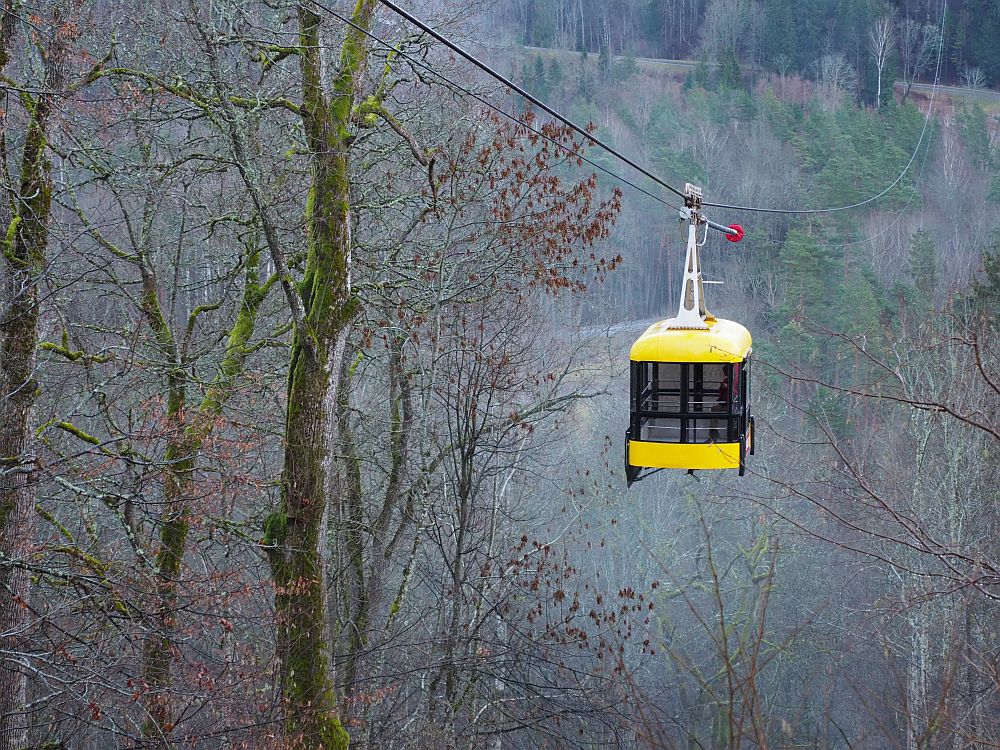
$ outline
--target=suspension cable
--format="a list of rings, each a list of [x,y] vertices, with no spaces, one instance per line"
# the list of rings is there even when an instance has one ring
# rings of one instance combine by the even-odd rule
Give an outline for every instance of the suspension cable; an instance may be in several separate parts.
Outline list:
[[[557,148],[589,165],[663,205],[678,211],[679,207],[602,165],[497,106],[478,93],[458,83],[415,55],[405,51],[366,29],[333,9],[316,0],[308,1],[341,22],[360,32],[387,49],[409,60],[414,64],[430,73],[449,86],[476,100],[491,110],[540,137]]]
[[[480,60],[460,46],[435,30],[427,24],[398,6],[390,0],[380,0],[381,3],[481,70],[590,141],[633,168],[654,182],[682,198],[684,193],[640,165],[588,131],[562,115],[550,106]]]

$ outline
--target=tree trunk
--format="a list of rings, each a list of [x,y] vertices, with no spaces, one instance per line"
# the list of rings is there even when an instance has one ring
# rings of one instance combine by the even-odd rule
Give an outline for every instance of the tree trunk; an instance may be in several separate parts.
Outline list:
[[[168,400],[167,423],[175,437],[170,441],[164,456],[164,515],[161,521],[159,545],[156,555],[156,582],[157,610],[154,619],[155,632],[146,640],[143,649],[143,679],[148,691],[148,717],[143,726],[143,736],[164,740],[173,729],[174,713],[170,696],[172,655],[178,583],[190,524],[192,488],[196,460],[244,369],[250,340],[256,328],[257,314],[269,288],[259,280],[259,250],[253,250],[247,255],[244,288],[240,306],[230,331],[218,374],[206,392],[190,422],[185,425],[186,379],[175,346],[173,334],[159,305],[155,280],[151,272],[144,273],[144,310],[165,359],[176,365],[167,375]]]
[[[330,454],[336,427],[336,382],[356,304],[350,286],[351,227],[349,153],[351,119],[367,54],[364,34],[356,28],[347,30],[330,96],[324,91],[321,58],[320,16],[303,3],[298,10],[303,85],[302,118],[313,166],[313,179],[306,211],[308,250],[302,289],[303,319],[294,333],[288,381],[284,465],[279,509],[266,520],[265,538],[276,590],[277,642],[286,734],[295,747],[330,750],[346,748],[349,738],[336,712],[336,697],[330,668],[325,584],[321,549],[332,485]],[[369,29],[377,0],[356,0],[352,20],[361,29]]]
[[[26,557],[31,544],[32,486],[35,462],[31,454],[30,418],[38,388],[35,378],[39,312],[39,280],[44,267],[51,202],[51,165],[46,156],[46,128],[50,104],[48,98],[41,95],[32,105],[22,154],[21,179],[12,217],[0,242],[3,250],[3,298],[8,304],[0,313],[0,427],[0,556],[0,626],[6,650],[17,653],[19,635],[27,622],[29,582],[26,570],[16,565]],[[27,671],[6,658],[0,677],[0,750],[13,750],[27,745],[27,723],[25,715]]]

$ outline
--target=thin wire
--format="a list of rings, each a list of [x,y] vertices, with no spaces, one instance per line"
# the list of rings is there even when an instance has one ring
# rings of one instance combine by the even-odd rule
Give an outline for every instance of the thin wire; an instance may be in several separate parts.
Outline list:
[[[487,74],[595,144],[656,183],[683,198],[684,193],[657,176],[572,121],[498,72],[428,25],[389,0],[380,0],[381,3]]]
[[[482,96],[456,82],[416,56],[393,45],[317,0],[308,1],[323,10],[338,20],[350,26],[386,48],[400,55],[429,72],[448,85],[475,99],[488,108],[544,139],[558,148],[656,201],[674,210],[681,210],[677,206],[596,162],[500,108]]]
[[[853,247],[869,243],[885,235],[901,222],[915,199],[921,194],[920,188],[924,175],[929,154],[929,149],[924,149],[919,169],[916,174],[913,190],[905,203],[894,215],[892,222],[887,224],[880,220],[881,227],[879,231],[866,234],[859,239],[845,242],[814,243],[814,247],[821,249]],[[784,246],[785,242],[753,236],[751,239],[756,246],[765,246],[775,248]],[[813,239],[813,235],[808,235]]]
[[[848,210],[864,206],[877,200],[884,196],[899,184],[913,164],[923,142],[934,107],[940,76],[941,65],[944,43],[943,34],[947,11],[947,0],[942,0],[941,19],[939,27],[941,37],[938,47],[938,53],[933,84],[927,112],[921,132],[913,152],[907,164],[893,182],[879,193],[864,200],[847,205],[817,209],[779,209],[732,205],[705,201],[703,205],[730,210],[788,214],[807,214],[830,213]]]

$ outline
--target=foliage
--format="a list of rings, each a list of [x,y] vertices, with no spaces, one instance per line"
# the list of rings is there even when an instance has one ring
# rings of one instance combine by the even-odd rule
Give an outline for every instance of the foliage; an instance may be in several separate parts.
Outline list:
[[[720,62],[719,79],[721,85],[731,89],[744,89],[743,75],[735,51],[732,47],[727,47],[724,51]]]
[[[966,145],[978,168],[989,176],[990,182],[988,196],[990,200],[1000,202],[1000,147],[991,139],[987,112],[979,102],[975,102],[971,105],[959,107],[956,112],[956,119]]]

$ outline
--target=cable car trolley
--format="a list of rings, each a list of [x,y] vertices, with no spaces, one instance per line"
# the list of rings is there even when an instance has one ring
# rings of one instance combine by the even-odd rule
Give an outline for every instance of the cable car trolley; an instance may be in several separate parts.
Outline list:
[[[625,437],[626,478],[629,485],[661,469],[703,470],[708,469],[735,469],[743,476],[747,456],[754,452],[754,426],[749,404],[752,344],[750,332],[737,322],[716,318],[706,310],[699,249],[706,242],[709,227],[723,231],[729,241],[738,242],[744,235],[738,224],[726,228],[703,217],[701,189],[687,183],[681,221],[687,228],[687,249],[681,296],[677,316],[651,325],[633,345],[630,352],[630,421]]]

